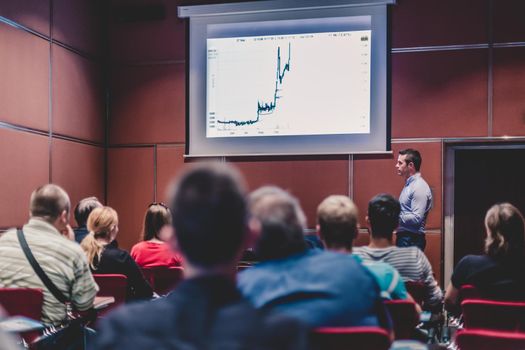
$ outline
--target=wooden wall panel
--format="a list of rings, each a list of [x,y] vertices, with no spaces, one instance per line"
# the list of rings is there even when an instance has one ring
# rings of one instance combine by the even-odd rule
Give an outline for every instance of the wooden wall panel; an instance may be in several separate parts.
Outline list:
[[[493,0],[493,33],[494,41],[499,43],[506,42],[525,42],[525,27],[523,23],[523,20],[525,12],[525,2],[522,0]]]
[[[170,64],[168,65],[139,66],[115,67],[112,79],[112,90],[111,113],[109,132],[111,144],[141,143],[184,142],[185,138],[185,64]]]
[[[157,201],[162,201],[169,205],[168,190],[172,180],[178,175],[183,168],[185,161],[183,156],[185,147],[181,145],[182,146],[161,146],[157,147],[157,168],[156,195]]]
[[[96,196],[103,203],[105,202],[104,193],[104,149],[101,147],[96,147],[79,143],[57,139],[53,139],[52,146],[52,182],[62,186],[69,194],[73,208],[80,199],[91,196]],[[72,214],[71,219],[72,225],[77,226]]]
[[[84,52],[96,55],[101,55],[104,40],[105,16],[104,0],[77,0],[73,1],[67,0],[53,0],[53,38],[61,42]]]
[[[397,175],[395,167],[398,155],[398,151],[405,148],[412,148],[416,149],[420,152],[423,159],[421,169],[422,175],[429,185],[433,193],[433,208],[429,214],[426,226],[427,230],[432,229],[441,228],[442,208],[442,183],[441,176],[442,148],[440,142],[430,142],[426,143],[399,143],[393,144],[393,156],[357,156],[354,162],[353,172],[353,182],[354,200],[360,211],[360,223],[363,228],[367,227],[365,219],[369,201],[376,195],[380,193],[388,193],[398,198],[405,183],[404,179]]]
[[[398,0],[396,5],[392,6],[392,47],[414,47],[435,45],[472,44],[486,43],[488,39],[488,20],[489,0]]]
[[[57,45],[53,45],[52,55],[53,71],[53,132],[82,139],[103,143],[105,136],[105,107],[102,74],[102,67],[95,63]]]
[[[120,246],[124,249],[130,249],[133,245],[139,241],[140,233],[143,222],[143,216],[147,207],[154,199],[154,147],[145,147],[143,148],[112,148],[108,150],[108,176],[107,180],[108,186],[107,201],[109,206],[113,207],[119,214],[119,225],[120,231],[117,239]]]
[[[177,17],[177,6],[181,5],[181,1],[177,1],[161,0],[153,2],[149,2],[141,0],[123,0],[115,1],[112,1],[112,12],[110,22],[109,41],[110,39],[110,55],[112,61],[124,62],[179,60],[185,60],[185,43],[186,35],[184,22]],[[147,21],[124,22],[118,19],[121,13],[131,6],[131,8],[147,4],[160,5],[164,6],[166,16],[163,20]]]
[[[33,190],[49,181],[49,145],[47,137],[23,132],[0,128],[0,164],[2,164],[2,171],[0,171],[0,184],[2,184],[2,193],[0,197],[0,227],[4,228],[23,225],[28,219],[29,202],[30,196]]]
[[[488,77],[487,64],[488,50],[463,50],[456,51],[393,54],[392,59],[392,136],[398,138],[487,136],[488,128],[487,110],[488,96],[487,91]]]
[[[50,22],[50,0],[35,0],[13,1],[6,0],[0,2],[0,16],[2,16],[29,28],[46,36],[49,36]]]
[[[517,48],[500,48],[494,50],[494,98],[493,109],[493,132],[495,136],[509,135],[518,136],[525,136],[525,47]]]
[[[11,123],[41,130],[48,130],[49,92],[49,43],[44,40],[26,32],[17,29],[0,22],[0,72],[0,120]]]
[[[441,246],[442,236],[442,232],[432,233],[426,233],[426,238],[427,244],[425,249],[425,253],[432,267],[435,277],[439,284],[441,284],[442,272],[441,266],[442,254]],[[445,289],[450,281],[444,281],[443,285],[440,286]]]
[[[332,194],[339,194],[348,195],[349,164],[347,158],[333,158],[311,160],[297,159],[288,159],[257,161],[241,160],[232,159],[231,162],[240,169],[247,181],[250,191],[265,185],[277,185],[297,196],[308,219],[308,227],[315,228],[317,207],[324,198]]]

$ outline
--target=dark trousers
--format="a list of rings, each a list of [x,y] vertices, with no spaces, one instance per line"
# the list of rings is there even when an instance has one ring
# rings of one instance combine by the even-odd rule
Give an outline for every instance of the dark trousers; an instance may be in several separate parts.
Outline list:
[[[423,234],[409,232],[403,231],[399,231],[401,232],[397,232],[396,239],[396,245],[399,247],[404,247],[417,246],[420,250],[424,251],[426,246],[426,242],[425,235]]]

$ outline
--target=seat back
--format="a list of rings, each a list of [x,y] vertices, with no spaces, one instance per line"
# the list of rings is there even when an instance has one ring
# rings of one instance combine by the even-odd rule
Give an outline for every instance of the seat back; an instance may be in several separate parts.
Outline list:
[[[0,288],[0,303],[10,316],[24,316],[36,320],[40,320],[42,316],[43,296],[43,292],[41,289],[25,288]]]
[[[93,276],[96,282],[99,287],[99,291],[96,296],[110,296],[115,298],[115,302],[110,305],[101,312],[101,314],[104,314],[116,307],[124,303],[126,299],[127,289],[127,276],[120,274],[94,274]]]
[[[419,316],[414,302],[407,300],[386,300],[384,303],[392,319],[395,335],[395,339],[411,339],[414,334],[414,330],[419,322]]]
[[[477,330],[469,330],[465,329],[457,332],[455,340],[459,350],[516,350],[525,349],[525,333],[503,332],[475,329]]]
[[[481,295],[477,288],[473,285],[467,284],[469,285],[464,285],[460,287],[459,296],[460,300],[475,299],[481,299]]]
[[[525,331],[525,302],[510,302],[476,299],[470,299],[462,302],[461,306],[463,311],[464,327],[468,329],[479,328],[484,329],[508,331]]]
[[[146,280],[148,281],[155,292],[160,295],[164,295],[167,294],[176,287],[179,282],[183,279],[183,267],[150,267],[148,268],[142,268],[143,273]]]
[[[310,342],[312,349],[335,350],[387,350],[390,346],[390,341],[388,332],[381,328],[375,327],[324,327],[313,330],[310,336]]]
[[[417,304],[422,305],[425,297],[425,286],[423,282],[419,281],[406,281],[405,284],[407,290]]]

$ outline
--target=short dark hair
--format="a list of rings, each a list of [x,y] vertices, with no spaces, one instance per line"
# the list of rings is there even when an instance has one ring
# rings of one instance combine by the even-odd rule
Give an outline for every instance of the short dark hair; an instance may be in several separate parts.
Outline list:
[[[93,209],[99,207],[103,207],[99,200],[95,197],[88,197],[79,201],[76,206],[74,210],[74,214],[75,220],[79,227],[86,226],[88,218]]]
[[[317,210],[317,218],[319,226],[319,231],[321,238],[329,248],[344,248],[351,249],[358,230],[358,210],[355,204],[348,196],[338,195],[331,195],[322,201]]]
[[[262,225],[262,231],[257,243],[255,251],[258,258],[262,260],[267,260],[283,258],[304,251],[307,247],[304,237],[303,232],[306,226],[306,218],[297,199],[289,193],[275,186],[264,186],[251,193],[249,198],[250,212]]]
[[[368,205],[368,217],[372,231],[371,234],[374,238],[386,238],[391,240],[393,232],[399,225],[400,205],[399,201],[389,194],[379,194],[371,199]]]
[[[226,164],[214,163],[202,163],[193,166],[183,173],[175,185],[171,203],[171,208],[175,233],[180,250],[191,263],[204,267],[210,267],[233,262],[243,243],[247,228],[247,211],[245,198],[244,182],[239,172]]]
[[[405,161],[407,165],[412,162],[414,165],[416,171],[420,171],[420,169],[422,162],[422,158],[419,151],[418,151],[414,149],[408,148],[406,149],[400,150],[399,153],[401,155],[406,155]]]
[[[47,184],[38,188],[31,194],[30,205],[30,212],[32,217],[39,217],[49,222],[53,222],[65,211],[69,214],[70,208],[70,200],[66,191],[59,186],[54,184]]]

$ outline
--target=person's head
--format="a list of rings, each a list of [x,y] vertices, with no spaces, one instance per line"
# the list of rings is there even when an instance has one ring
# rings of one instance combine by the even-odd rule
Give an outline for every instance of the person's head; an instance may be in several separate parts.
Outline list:
[[[388,194],[379,194],[371,199],[368,205],[367,223],[372,237],[378,239],[384,238],[390,241],[392,238],[393,231],[399,226],[400,204],[394,197]]]
[[[404,149],[399,151],[398,157],[396,165],[396,168],[398,175],[408,178],[409,177],[420,171],[422,160],[420,153],[416,150],[408,148],[409,149]]]
[[[86,254],[91,267],[95,269],[106,244],[107,244],[114,240],[118,232],[118,216],[116,211],[110,207],[106,206],[104,206],[93,209],[88,218],[87,223],[87,227],[89,231],[88,235],[82,240],[81,245]]]
[[[486,254],[498,260],[507,260],[512,261],[516,259],[522,259],[525,255],[525,227],[523,216],[519,210],[510,203],[502,203],[492,206],[487,212],[485,218],[485,225],[487,237],[486,236],[485,247]]]
[[[202,268],[211,268],[236,264],[243,250],[247,232],[247,210],[246,206],[244,181],[239,172],[232,167],[222,163],[200,163],[188,168],[178,179],[174,186],[171,203],[171,207],[177,247],[184,257],[187,263]]]
[[[321,239],[327,248],[332,249],[344,249],[351,251],[353,242],[358,232],[358,210],[356,206],[349,197],[341,195],[331,195],[322,201],[318,207],[317,211],[318,231]]]
[[[69,222],[70,210],[70,200],[68,194],[60,186],[53,184],[46,184],[33,191],[30,200],[30,216],[33,218],[39,218],[53,225],[59,231],[63,231],[67,226]]]
[[[80,228],[86,226],[89,215],[93,209],[103,206],[96,197],[88,197],[79,201],[76,206],[74,210],[74,214],[75,220]]]
[[[173,232],[171,227],[172,221],[171,211],[169,209],[164,203],[151,203],[145,213],[142,231],[142,239],[145,241],[156,239],[166,242],[170,240]]]
[[[249,197],[249,204],[251,216],[256,224],[251,225],[257,235],[256,252],[258,258],[262,260],[266,260],[283,258],[296,253],[304,251],[307,247],[304,239],[303,232],[306,226],[306,218],[297,199],[289,193],[275,186],[266,186],[258,189],[251,193]]]

